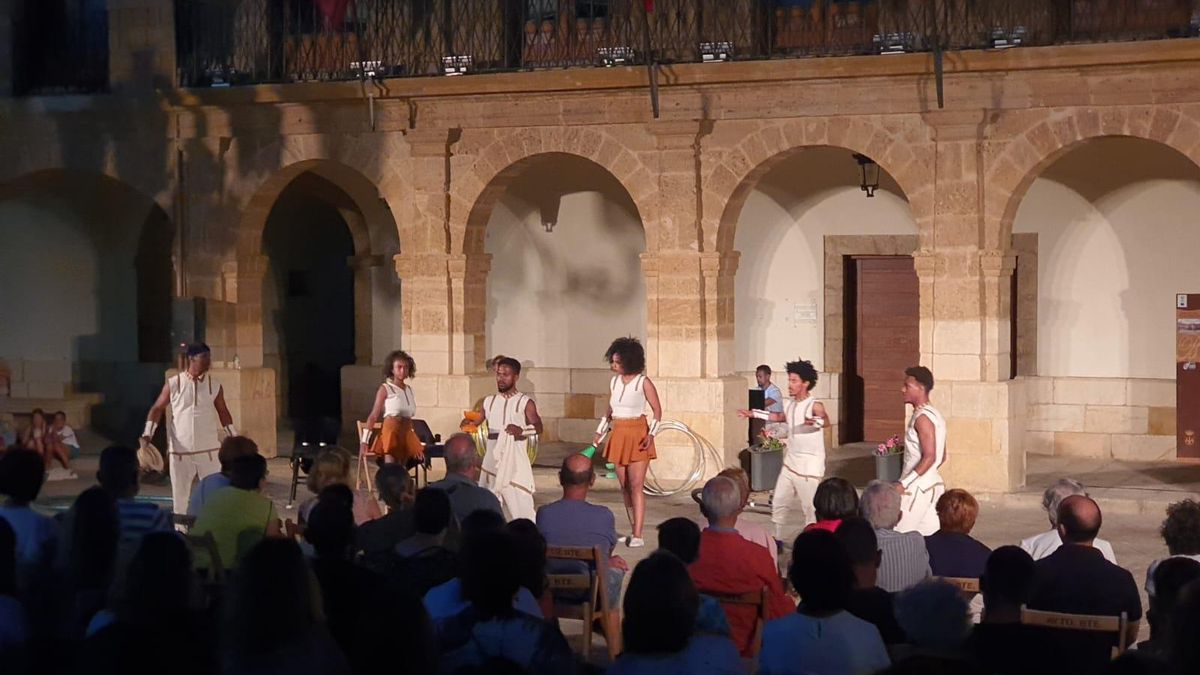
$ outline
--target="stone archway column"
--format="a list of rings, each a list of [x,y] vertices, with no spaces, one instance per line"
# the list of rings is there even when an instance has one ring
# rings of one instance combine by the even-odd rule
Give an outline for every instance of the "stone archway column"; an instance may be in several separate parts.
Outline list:
[[[980,250],[983,237],[983,192],[986,188],[982,147],[985,110],[969,111],[939,111],[925,114],[925,121],[931,126],[936,146],[932,227],[922,227],[920,250],[913,255],[920,287],[920,331],[921,361],[935,373],[934,405],[946,416],[948,428],[948,461],[942,472],[949,487],[988,491],[1009,491],[1024,484],[1024,455],[1021,422],[1024,417],[1024,384],[1009,380],[1012,262],[1009,251]]]
[[[372,291],[374,273],[384,265],[383,255],[364,254],[347,257],[347,265],[351,268],[354,279],[355,366],[370,366],[374,361],[373,348],[374,344],[373,325],[373,296]]]
[[[264,367],[263,284],[269,261],[265,255],[239,255],[231,284],[227,284],[227,297],[232,303],[211,303],[208,320],[215,328],[216,310],[233,315],[226,317],[226,326],[232,329],[232,349],[225,349],[231,353],[221,367],[214,366],[213,374],[222,383],[225,399],[239,433],[255,440],[261,453],[268,458],[277,455],[277,375],[273,369]]]

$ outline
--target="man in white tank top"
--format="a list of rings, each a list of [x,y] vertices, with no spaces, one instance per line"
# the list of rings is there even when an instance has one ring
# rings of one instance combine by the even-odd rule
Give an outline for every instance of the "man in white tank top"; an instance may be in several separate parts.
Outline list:
[[[232,424],[232,418],[224,399],[222,386],[210,375],[211,353],[207,345],[201,343],[187,346],[187,369],[168,379],[148,415],[141,441],[145,444],[150,443],[164,412],[169,408],[170,412],[167,422],[168,452],[174,513],[186,514],[193,482],[221,470],[216,453],[220,446],[218,431],[223,429],[227,436],[238,435]]]
[[[933,534],[941,527],[935,506],[946,489],[939,471],[946,458],[946,425],[944,417],[929,402],[929,394],[934,384],[933,374],[924,366],[914,366],[905,371],[905,380],[902,390],[905,403],[913,406],[905,437],[904,459],[901,477],[897,487],[902,493],[902,510],[900,522],[894,529],[898,532],[916,531],[926,537]]]
[[[791,535],[787,524],[790,514],[798,508],[802,513],[805,525],[815,522],[816,516],[813,501],[817,487],[825,474],[825,453],[824,429],[828,424],[828,417],[823,405],[812,396],[810,390],[816,384],[818,376],[810,361],[802,361],[786,363],[788,389],[792,400],[784,404],[784,412],[770,412],[763,410],[740,410],[739,415],[743,417],[753,417],[773,423],[786,423],[788,435],[783,464],[772,495],[772,520],[775,531],[775,538],[786,542]]]
[[[479,484],[493,492],[500,501],[506,520],[523,518],[534,520],[536,516],[533,498],[535,489],[529,450],[530,443],[536,444],[538,435],[543,431],[543,425],[534,400],[516,388],[521,369],[520,361],[507,357],[501,357],[496,360],[495,369],[498,392],[485,398],[480,409],[486,417],[488,429],[487,447],[482,463]]]

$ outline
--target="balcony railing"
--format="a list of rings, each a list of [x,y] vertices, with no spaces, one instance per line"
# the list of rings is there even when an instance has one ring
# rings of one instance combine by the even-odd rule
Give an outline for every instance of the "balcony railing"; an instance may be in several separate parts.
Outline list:
[[[739,60],[986,48],[1185,37],[1196,35],[1200,26],[1200,0],[655,0],[285,0],[176,0],[177,44],[181,86],[213,86],[276,82],[437,75],[464,70],[471,73],[627,64],[696,62],[715,58]]]
[[[96,92],[108,86],[108,39],[107,4],[105,0],[20,0],[12,5],[12,19],[13,93],[17,95]]]

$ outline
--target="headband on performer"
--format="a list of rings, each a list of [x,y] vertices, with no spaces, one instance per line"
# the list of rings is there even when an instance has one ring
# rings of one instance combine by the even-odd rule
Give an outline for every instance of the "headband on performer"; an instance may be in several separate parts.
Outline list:
[[[190,358],[206,354],[211,353],[211,350],[207,344],[200,342],[202,343],[197,343],[189,344],[186,349],[186,355]]]

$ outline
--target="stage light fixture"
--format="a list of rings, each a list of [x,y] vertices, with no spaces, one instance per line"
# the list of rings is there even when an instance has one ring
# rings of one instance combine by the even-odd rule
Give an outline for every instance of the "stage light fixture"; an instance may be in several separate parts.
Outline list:
[[[442,62],[442,68],[444,76],[457,76],[465,74],[473,67],[473,57],[470,55],[451,55],[443,57]]]
[[[620,65],[625,65],[631,62],[634,57],[634,52],[632,48],[625,46],[620,46],[616,47],[601,47],[597,49],[597,55],[599,63],[605,67],[612,67]]]
[[[904,32],[905,33],[896,32],[898,33],[876,34],[872,38],[875,51],[880,54],[903,54],[909,52],[914,42],[914,37],[912,33]]]
[[[993,28],[990,38],[991,49],[1005,49],[1022,45],[1027,35],[1027,29],[1023,26],[1013,26],[1008,28],[998,27]]]
[[[733,51],[733,47],[731,41],[718,41],[716,42],[704,42],[700,43],[699,48],[701,55],[701,60],[705,63],[729,61]]]

